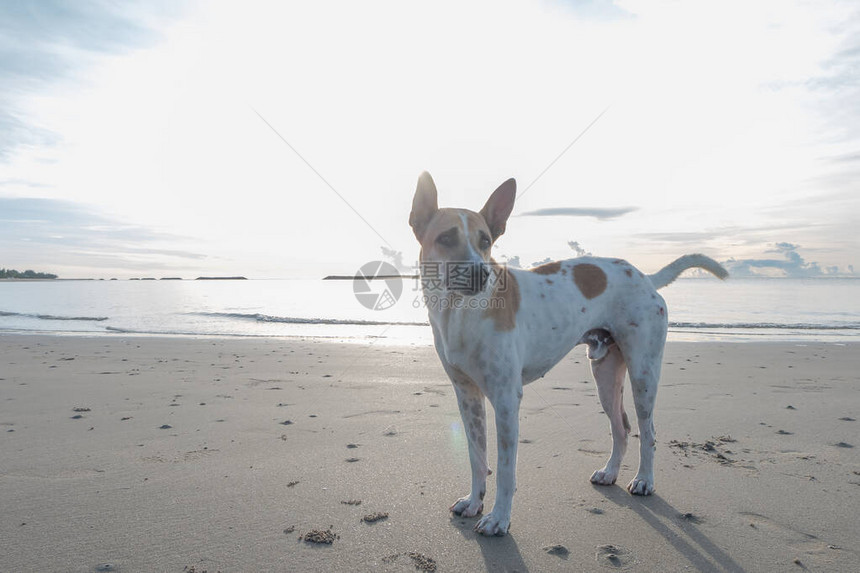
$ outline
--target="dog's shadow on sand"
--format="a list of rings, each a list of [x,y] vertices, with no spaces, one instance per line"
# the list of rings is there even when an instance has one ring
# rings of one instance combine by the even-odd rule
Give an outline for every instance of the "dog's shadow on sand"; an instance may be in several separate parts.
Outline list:
[[[527,573],[529,570],[522,557],[514,536],[511,532],[504,536],[487,537],[474,531],[475,520],[451,515],[451,525],[458,529],[463,538],[476,541],[481,550],[485,565],[484,570],[491,571]]]
[[[667,541],[679,553],[688,560],[693,567],[702,572],[718,572],[745,573],[745,569],[732,559],[730,555],[711,541],[697,526],[697,516],[683,513],[657,494],[646,497],[635,496],[632,500],[630,494],[621,486],[593,486],[595,490],[620,507],[632,510]]]

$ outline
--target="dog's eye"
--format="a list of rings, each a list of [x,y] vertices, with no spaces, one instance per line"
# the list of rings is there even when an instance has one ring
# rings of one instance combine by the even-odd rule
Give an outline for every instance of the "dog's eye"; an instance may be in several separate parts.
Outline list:
[[[436,240],[437,243],[445,247],[454,247],[457,243],[457,238],[455,234],[447,232],[438,236]]]
[[[483,250],[488,250],[492,243],[489,237],[486,235],[482,233],[480,237],[479,244],[480,249]]]

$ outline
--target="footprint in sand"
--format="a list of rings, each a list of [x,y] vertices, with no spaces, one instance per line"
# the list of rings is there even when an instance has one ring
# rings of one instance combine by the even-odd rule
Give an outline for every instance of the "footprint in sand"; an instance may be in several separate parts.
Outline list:
[[[405,555],[408,555],[412,561],[417,570],[431,573],[436,571],[437,565],[435,560],[422,554],[415,552],[410,552]]]
[[[705,521],[699,516],[690,512],[685,513],[679,514],[679,519],[695,524],[700,524]]]
[[[299,540],[309,544],[326,545],[332,545],[340,536],[336,534],[330,528],[326,530],[316,529],[318,530],[312,530],[300,536],[299,535]]]
[[[370,524],[375,523],[379,521],[386,520],[390,517],[388,512],[376,512],[371,514],[368,514],[362,517],[361,521]]]
[[[816,536],[780,523],[764,515],[752,512],[739,512],[741,516],[748,520],[749,526],[757,530],[763,530],[772,534],[777,534],[793,549],[804,552],[808,554],[823,553],[834,547]]]
[[[598,546],[596,556],[599,565],[606,568],[615,569],[625,569],[630,567],[635,561],[631,552],[625,548],[611,544]]]
[[[563,559],[567,558],[570,552],[565,546],[559,544],[555,544],[557,545],[547,546],[542,549],[549,554],[557,556]]]

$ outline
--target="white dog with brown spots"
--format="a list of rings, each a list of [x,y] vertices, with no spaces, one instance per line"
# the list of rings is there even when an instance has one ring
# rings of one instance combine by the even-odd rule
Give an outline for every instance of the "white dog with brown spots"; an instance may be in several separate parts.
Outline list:
[[[511,178],[496,189],[479,213],[464,209],[438,208],[436,186],[426,171],[419,178],[409,222],[421,246],[420,258],[423,290],[439,358],[455,389],[468,444],[472,478],[470,494],[456,501],[450,508],[455,514],[470,517],[482,513],[488,475],[486,429],[485,396],[493,406],[497,431],[498,460],[495,502],[492,511],[477,522],[475,530],[486,535],[505,535],[509,528],[514,490],[520,405],[524,385],[543,376],[578,344],[586,344],[601,404],[610,421],[613,446],[606,465],[592,474],[591,482],[603,485],[615,484],[626,448],[630,426],[622,402],[624,375],[629,373],[640,434],[640,458],[638,472],[626,488],[634,495],[650,495],[654,490],[653,460],[655,445],[653,414],[668,321],[665,302],[656,290],[670,284],[685,268],[700,267],[723,279],[728,273],[715,261],[703,255],[684,255],[654,275],[645,275],[624,260],[587,257],[549,263],[527,271],[495,265],[489,254],[494,241],[503,233],[515,201],[516,183]]]

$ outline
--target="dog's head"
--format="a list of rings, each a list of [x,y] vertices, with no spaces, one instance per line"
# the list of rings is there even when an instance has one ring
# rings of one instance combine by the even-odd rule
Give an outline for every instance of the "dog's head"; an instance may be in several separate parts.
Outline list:
[[[504,233],[507,220],[513,208],[516,192],[516,181],[512,178],[507,180],[494,191],[479,213],[466,209],[438,208],[436,185],[429,173],[424,172],[419,177],[409,222],[421,246],[420,262],[423,281],[436,277],[440,287],[467,295],[473,295],[483,291],[490,273],[491,246]]]

